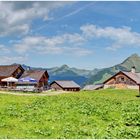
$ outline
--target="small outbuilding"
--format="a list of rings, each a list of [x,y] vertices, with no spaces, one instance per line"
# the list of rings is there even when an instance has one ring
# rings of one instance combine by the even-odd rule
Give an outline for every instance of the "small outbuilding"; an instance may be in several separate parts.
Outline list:
[[[51,88],[55,90],[59,90],[70,91],[80,91],[80,86],[76,83],[73,81],[66,80],[68,81],[64,80],[55,80],[57,81],[53,81],[50,85]]]
[[[87,85],[82,89],[85,90],[98,90],[103,88],[105,86],[102,84],[98,84],[94,85]]]

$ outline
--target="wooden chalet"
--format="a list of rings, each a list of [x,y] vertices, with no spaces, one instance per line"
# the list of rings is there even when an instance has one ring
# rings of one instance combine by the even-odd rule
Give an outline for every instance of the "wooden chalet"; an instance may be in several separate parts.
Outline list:
[[[135,89],[139,89],[140,83],[140,73],[136,73],[135,67],[132,67],[131,71],[130,72],[122,71],[119,72],[114,75],[108,79],[104,82],[104,88],[114,87],[115,88],[126,88]]]
[[[71,91],[80,91],[80,86],[76,83],[73,81],[72,81],[58,80],[57,81],[53,81],[50,85],[52,89],[57,90]]]
[[[5,78],[12,77],[19,79],[17,78],[21,77],[22,73],[23,75],[24,70],[21,65],[14,64],[16,65],[1,65],[0,67],[0,86],[7,86],[7,83],[6,82],[2,82],[1,80]]]
[[[27,70],[25,71],[24,72],[20,78],[22,78],[29,77],[34,79],[37,80],[37,84],[34,86],[37,86],[39,88],[43,87],[41,88],[47,88],[48,86],[48,82],[49,76],[47,71],[45,70]]]

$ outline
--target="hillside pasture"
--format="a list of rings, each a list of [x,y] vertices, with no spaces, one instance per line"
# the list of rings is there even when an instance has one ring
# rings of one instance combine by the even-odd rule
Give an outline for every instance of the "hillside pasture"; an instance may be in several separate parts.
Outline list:
[[[123,90],[107,89],[109,90],[87,91],[82,91],[78,93],[74,93],[68,94],[68,93],[51,96],[18,96],[12,95],[0,94],[0,138],[63,138],[121,138],[140,138],[140,98],[135,96],[139,94],[137,90]]]

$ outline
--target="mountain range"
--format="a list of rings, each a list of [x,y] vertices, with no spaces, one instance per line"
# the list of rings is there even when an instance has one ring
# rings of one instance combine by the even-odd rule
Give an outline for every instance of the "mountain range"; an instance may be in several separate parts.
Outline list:
[[[140,72],[140,56],[139,56],[136,54],[132,54],[131,56],[126,59],[121,63],[108,68],[98,69],[97,68],[92,70],[88,70],[75,68],[71,68],[67,65],[62,65],[61,67],[45,68],[39,68],[28,66],[24,64],[22,65],[24,69],[40,69],[47,70],[50,76],[49,81],[50,82],[54,81],[55,80],[72,80],[76,82],[80,85],[83,86],[89,84],[96,84],[101,83],[108,78],[117,72],[121,70],[126,71],[130,71],[133,65],[134,67],[135,65],[137,73],[138,72]]]
[[[35,69],[37,70],[38,69],[47,70],[50,77],[49,78],[49,82],[51,82],[55,80],[72,80],[79,84],[81,86],[89,79],[91,75],[95,75],[99,70],[100,69],[88,70],[75,68],[71,68],[67,65],[63,65],[60,67],[47,68],[43,68],[31,67],[24,64],[21,66],[26,70],[30,69],[35,70]]]

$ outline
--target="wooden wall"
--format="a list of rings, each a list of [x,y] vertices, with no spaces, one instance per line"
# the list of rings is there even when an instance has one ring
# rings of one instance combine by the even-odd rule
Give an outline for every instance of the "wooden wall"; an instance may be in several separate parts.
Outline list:
[[[48,85],[48,78],[49,78],[47,74],[48,73],[44,73],[40,80],[39,79],[38,87],[43,87]]]
[[[24,70],[20,67],[18,68],[17,69],[11,76],[17,78],[17,79],[23,74]]]
[[[51,88],[55,90],[63,90],[63,88],[58,85],[59,84],[54,83],[52,85],[51,83]]]
[[[80,91],[80,88],[71,87],[69,88],[63,88],[56,83],[52,83],[54,84],[51,84],[51,88],[55,90],[59,90],[70,91]]]
[[[0,77],[0,86],[7,86],[7,82],[2,82],[1,80],[5,78],[12,77],[14,77],[18,79],[23,73],[24,71],[25,70],[20,67],[18,67],[13,74],[12,72],[12,75],[6,76],[5,77],[3,76]],[[14,82],[13,84],[10,84],[14,86],[15,86]]]
[[[121,73],[117,74],[117,75],[113,77],[105,83],[104,88],[114,87],[115,88],[125,89],[128,88],[133,89],[137,89],[138,88],[136,83],[132,80],[122,73]]]
[[[120,84],[133,85],[138,85],[136,83],[123,74],[120,74],[116,75],[116,76],[111,78],[110,80],[105,83],[105,84],[109,85],[114,84]],[[121,80],[121,78],[123,79],[125,80]]]

